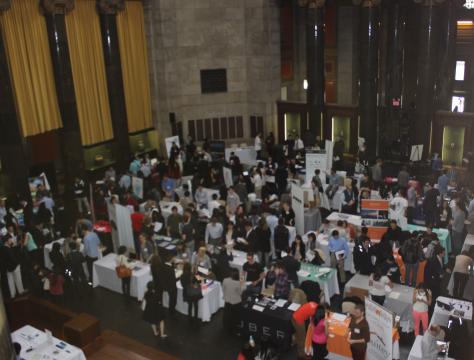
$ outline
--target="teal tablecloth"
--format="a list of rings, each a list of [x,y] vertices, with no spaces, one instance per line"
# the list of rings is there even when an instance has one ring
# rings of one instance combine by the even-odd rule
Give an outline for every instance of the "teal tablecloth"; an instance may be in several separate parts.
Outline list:
[[[440,241],[441,246],[442,246],[446,249],[445,254],[444,261],[446,265],[448,261],[448,255],[451,251],[451,240],[450,233],[448,229],[440,228],[433,228],[433,232],[437,234]],[[407,230],[411,232],[418,231],[426,231],[426,227],[415,225],[408,224]]]
[[[311,281],[318,282],[322,290],[324,291],[325,301],[329,303],[332,296],[340,293],[337,277],[337,273],[336,269],[325,267],[320,267],[307,263],[301,263],[301,267],[298,273],[298,277],[300,284],[304,281],[308,280]],[[301,272],[307,272],[310,273],[306,276],[302,276]],[[322,269],[331,270],[323,274]]]

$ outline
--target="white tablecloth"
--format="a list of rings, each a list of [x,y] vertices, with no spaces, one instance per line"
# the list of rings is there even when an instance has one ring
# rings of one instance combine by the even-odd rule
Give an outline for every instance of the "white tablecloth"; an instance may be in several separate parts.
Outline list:
[[[323,234],[319,234],[317,238],[316,247],[322,250],[325,258],[324,266],[330,266],[330,255],[328,245],[328,236]],[[354,274],[356,273],[353,258],[353,250],[355,245],[353,242],[349,242],[348,244],[350,252],[346,258],[344,263],[344,267],[345,271],[348,271]]]
[[[301,270],[310,272],[314,270],[315,266],[306,264],[302,264],[301,269],[298,273],[298,278],[300,285],[304,281],[308,280],[312,281],[316,281],[320,286],[324,293],[325,302],[329,304],[331,303],[330,299],[335,295],[340,293],[340,291],[337,276],[337,271],[331,271],[330,275],[326,279],[321,279],[321,277],[316,278],[316,279],[312,276],[306,277],[302,276]]]
[[[45,333],[29,325],[23,327],[12,333],[11,337],[13,342],[18,342],[21,346],[21,350],[20,357],[25,360],[49,360],[87,360],[82,350],[58,339],[52,336],[52,344],[48,344],[48,337]]]
[[[408,358],[408,360],[424,360],[422,353],[421,346],[423,336],[419,335],[420,336],[417,336],[410,352]],[[449,358],[444,358],[442,359],[449,360],[453,360],[455,359]]]
[[[400,325],[403,332],[410,332],[413,328],[413,318],[412,314],[413,294],[414,288],[398,284],[394,284],[391,294],[387,294],[385,300],[384,307],[396,314],[400,315]],[[345,293],[351,292],[352,287],[368,291],[369,287],[369,277],[361,274],[355,274],[345,286]]]
[[[239,157],[240,161],[241,164],[252,165],[252,166],[256,164],[257,157],[257,153],[254,147],[252,146],[246,146],[248,147],[230,148],[226,148],[225,151],[225,158],[228,163],[232,152],[238,157]]]
[[[286,227],[289,231],[289,245],[291,246],[292,244],[295,240],[296,235],[297,235],[296,231],[296,227],[292,226],[286,226]]]
[[[325,208],[329,210],[335,210],[340,212],[342,207],[343,197],[344,187],[340,186],[336,193],[334,195],[332,199],[329,199],[325,192],[324,191],[321,195],[320,193],[321,199],[321,207]],[[326,189],[327,185],[323,188]]]
[[[121,293],[121,280],[117,277],[115,269],[116,265],[115,260],[117,254],[108,254],[107,256],[95,262],[93,269],[94,273],[93,286],[101,286],[115,292]],[[209,288],[203,291],[203,298],[199,302],[199,312],[198,316],[204,321],[210,321],[211,315],[218,311],[219,308],[224,306],[223,295],[220,283],[216,282]],[[146,291],[146,285],[152,278],[149,265],[137,262],[138,270],[133,270],[130,288],[131,296],[135,297],[140,301],[142,300]],[[177,283],[178,293],[176,310],[184,314],[188,313],[187,303],[184,303],[182,297],[182,288],[179,280]],[[163,299],[165,306],[168,306],[168,298],[166,293]]]
[[[441,296],[436,299],[436,301],[439,301],[445,304],[451,305],[455,308],[453,310],[464,312],[463,319],[468,321],[472,321],[473,315],[473,309],[472,302],[455,299]],[[449,318],[453,311],[448,311],[442,308],[436,303],[430,323],[431,324],[436,324],[442,326],[447,326],[448,324]]]
[[[357,227],[361,227],[362,225],[362,220],[361,216],[348,214],[337,212],[332,212],[327,218],[327,220],[335,225],[336,225],[337,221],[341,220],[342,221],[346,220],[348,223],[353,225]]]

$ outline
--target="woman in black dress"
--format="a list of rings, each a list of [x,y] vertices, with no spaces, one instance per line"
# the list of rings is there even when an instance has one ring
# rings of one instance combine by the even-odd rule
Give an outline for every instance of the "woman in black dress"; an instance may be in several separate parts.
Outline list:
[[[147,322],[151,324],[152,329],[155,336],[161,335],[162,340],[168,336],[165,333],[165,325],[164,321],[165,315],[163,310],[162,301],[160,294],[155,288],[153,281],[150,281],[147,285],[147,291],[145,294],[142,307],[144,308],[143,319]],[[158,324],[159,324],[160,329],[157,328]]]
[[[192,271],[190,263],[185,263],[183,267],[183,272],[180,279],[183,290],[183,300],[188,303],[188,317],[197,319],[198,315],[198,308],[199,300],[203,297],[199,281],[196,278],[196,277]],[[194,316],[192,316],[192,310],[194,310]]]

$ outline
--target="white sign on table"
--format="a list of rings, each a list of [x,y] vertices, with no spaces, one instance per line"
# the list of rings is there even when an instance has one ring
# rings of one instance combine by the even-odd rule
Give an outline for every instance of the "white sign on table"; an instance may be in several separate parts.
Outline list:
[[[173,137],[169,137],[165,138],[165,143],[168,159],[170,155],[170,151],[173,144],[174,143],[179,147],[180,147],[180,143],[179,136],[171,136]]]
[[[333,161],[333,150],[334,144],[332,141],[328,140],[326,140],[325,143],[325,148],[327,156],[327,166],[326,170],[331,170]]]
[[[233,186],[233,182],[232,173],[231,169],[227,167],[223,167],[223,175],[226,187],[228,188],[231,186]]]
[[[370,330],[370,341],[367,347],[367,358],[373,360],[392,360],[392,350],[393,352],[392,338],[393,314],[378,304],[366,297],[365,300],[365,314]]]
[[[291,186],[291,191],[292,207],[295,213],[295,224],[296,230],[298,234],[304,234],[304,193],[303,189],[299,186],[293,183]]]
[[[311,181],[316,169],[320,169],[320,178],[323,184],[327,183],[326,182],[327,158],[327,153],[306,153],[305,163],[306,167],[306,176],[305,181],[307,183]]]

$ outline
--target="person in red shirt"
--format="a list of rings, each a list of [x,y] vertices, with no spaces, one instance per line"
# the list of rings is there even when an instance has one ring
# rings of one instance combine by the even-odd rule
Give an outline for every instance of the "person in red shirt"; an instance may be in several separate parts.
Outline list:
[[[134,243],[136,254],[140,253],[139,252],[139,246],[138,237],[140,233],[143,226],[145,216],[143,213],[139,212],[139,206],[135,205],[137,206],[134,206],[134,211],[131,215],[131,220],[134,238]]]
[[[306,321],[310,319],[315,314],[318,304],[314,302],[309,302],[303,305],[293,313],[292,319],[292,323],[295,330],[295,338],[297,347],[297,351],[298,359],[306,359],[306,355],[304,350],[306,334]]]

